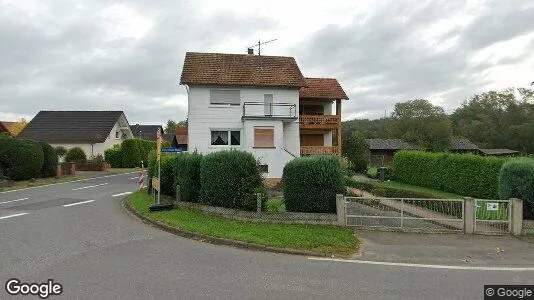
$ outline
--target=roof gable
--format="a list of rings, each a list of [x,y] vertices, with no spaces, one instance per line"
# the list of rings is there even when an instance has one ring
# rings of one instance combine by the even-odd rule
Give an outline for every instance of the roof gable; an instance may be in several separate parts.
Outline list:
[[[344,99],[348,100],[348,97],[337,80],[332,78],[305,78],[308,86],[300,89],[299,93],[299,97],[302,99]]]
[[[28,124],[19,135],[19,137],[26,138],[52,143],[100,143],[106,140],[115,124],[124,113],[121,111],[40,111]]]
[[[297,88],[306,86],[306,82],[294,58],[290,57],[231,54],[187,52],[186,54],[180,81],[180,84],[195,85],[252,86],[278,87]]]

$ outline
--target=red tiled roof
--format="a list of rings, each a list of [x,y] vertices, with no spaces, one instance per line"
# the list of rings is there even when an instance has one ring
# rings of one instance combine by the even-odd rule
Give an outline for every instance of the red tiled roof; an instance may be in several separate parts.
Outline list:
[[[337,80],[332,78],[305,78],[308,86],[300,89],[300,98],[321,99],[349,99]]]
[[[187,52],[185,58],[180,84],[195,85],[215,85],[248,86],[289,87],[298,88],[306,86],[306,82],[294,58],[290,57],[274,56],[265,56],[241,54],[231,54]]]
[[[4,121],[0,121],[0,128],[6,129],[5,130],[5,131],[10,133],[12,129],[13,125],[17,122]]]

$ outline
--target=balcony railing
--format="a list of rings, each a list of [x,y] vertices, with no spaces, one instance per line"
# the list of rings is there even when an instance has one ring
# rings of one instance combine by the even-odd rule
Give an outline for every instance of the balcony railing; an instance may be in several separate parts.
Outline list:
[[[300,128],[307,129],[334,129],[339,127],[341,121],[341,117],[337,115],[300,115],[299,118]]]
[[[304,155],[315,155],[322,154],[335,155],[339,156],[340,155],[340,151],[339,147],[318,146],[301,146],[300,148],[301,156]]]
[[[275,103],[253,102],[244,102],[243,107],[243,117],[264,118],[297,118],[296,104],[284,103]]]

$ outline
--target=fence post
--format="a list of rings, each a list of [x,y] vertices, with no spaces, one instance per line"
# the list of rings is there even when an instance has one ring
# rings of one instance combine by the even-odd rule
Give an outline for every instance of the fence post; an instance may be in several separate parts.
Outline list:
[[[340,194],[336,194],[336,205],[337,221],[338,225],[345,226],[346,226],[346,207],[345,202],[344,195]]]
[[[181,196],[180,185],[176,185],[176,200],[177,202],[181,201]]]
[[[511,216],[511,233],[514,235],[521,235],[522,231],[523,219],[523,201],[520,199],[514,198],[510,198],[509,200],[510,202],[512,211]]]
[[[474,199],[470,197],[464,197],[463,200],[463,204],[464,210],[463,214],[464,228],[464,233],[469,234],[474,234],[475,218],[476,211]]]
[[[257,193],[256,195],[257,199],[257,212],[261,212],[262,210],[262,195],[261,193]]]

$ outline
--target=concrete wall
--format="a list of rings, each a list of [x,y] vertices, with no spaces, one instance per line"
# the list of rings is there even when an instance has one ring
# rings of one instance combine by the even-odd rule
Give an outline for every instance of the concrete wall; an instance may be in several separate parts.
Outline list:
[[[265,164],[269,165],[269,172],[265,177],[270,178],[281,178],[284,165],[294,157],[285,151],[284,147],[297,156],[300,154],[299,127],[298,122],[287,122],[267,118],[260,120],[248,120],[242,121],[243,107],[244,102],[264,102],[264,94],[273,94],[273,104],[282,103],[295,104],[298,113],[298,90],[292,89],[248,88],[249,87],[227,88],[240,90],[240,106],[216,105],[210,104],[210,88],[222,89],[222,87],[191,86],[189,90],[188,101],[188,132],[189,138],[188,151],[197,151],[204,154],[225,149],[235,149],[248,151],[252,153]],[[211,130],[239,130],[241,134],[241,146],[231,146],[211,145]],[[254,126],[274,127],[275,149],[261,149],[253,148],[254,142]],[[263,106],[258,106],[258,109],[263,110]]]

